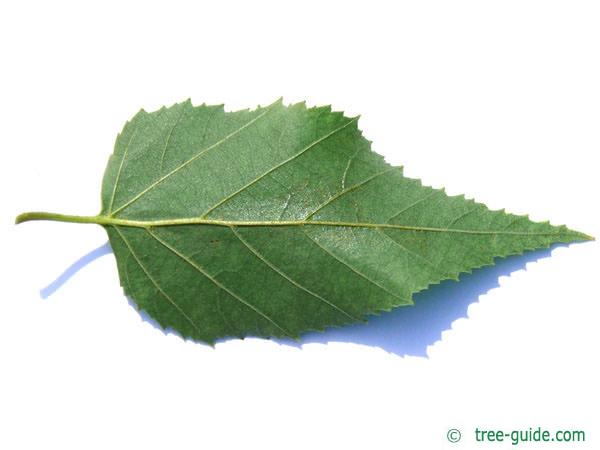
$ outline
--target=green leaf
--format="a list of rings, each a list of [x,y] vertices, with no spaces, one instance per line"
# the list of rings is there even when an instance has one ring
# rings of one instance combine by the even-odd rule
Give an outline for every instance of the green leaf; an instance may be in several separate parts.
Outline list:
[[[223,106],[194,106],[188,101],[150,113],[141,110],[124,128],[118,137],[103,180],[101,214],[91,218],[44,213],[27,213],[16,220],[49,219],[102,224],[106,228],[116,257],[121,281],[126,294],[165,328],[171,328],[186,337],[210,343],[227,336],[298,336],[303,332],[365,320],[367,315],[411,304],[413,294],[445,279],[456,279],[460,273],[493,263],[495,257],[513,255],[555,243],[587,240],[592,238],[561,226],[532,222],[528,218],[495,211],[462,196],[451,196],[403,176],[401,168],[388,165],[370,146],[357,127],[357,120],[323,107],[307,109],[303,103],[285,107],[280,101],[253,111],[224,112]]]

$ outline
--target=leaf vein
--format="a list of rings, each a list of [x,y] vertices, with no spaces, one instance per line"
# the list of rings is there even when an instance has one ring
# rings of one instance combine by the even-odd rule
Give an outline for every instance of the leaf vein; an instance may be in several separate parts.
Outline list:
[[[115,184],[113,185],[113,189],[108,209],[108,213],[110,216],[113,205],[122,170],[127,153],[131,143],[137,132],[139,128],[137,126],[132,133],[132,135],[129,139],[123,154],[115,180]]]
[[[335,259],[340,263],[345,266],[353,272],[359,276],[388,294],[397,299],[407,303],[411,304],[414,302],[410,299],[406,299],[399,296],[390,291],[386,288],[380,284],[364,274],[355,268],[355,267],[343,260],[325,247],[303,230],[305,235],[315,244],[320,248],[326,253]]]
[[[148,278],[166,300],[174,306],[177,311],[190,323],[197,332],[201,333],[200,328],[196,324],[183,310],[162,288],[159,284],[154,278],[139,258],[133,249],[131,245],[116,225],[114,228],[129,250],[134,259]]]
[[[348,193],[360,188],[380,176],[390,172],[398,169],[397,167],[393,167],[377,173],[370,176],[364,180],[338,192],[316,208],[316,209],[307,215],[303,220],[308,220],[318,212],[336,200],[340,197]]]
[[[347,175],[353,161],[361,150],[360,146],[348,160],[347,164],[342,177],[342,181],[341,185],[342,189],[345,189],[345,186]]]
[[[377,232],[386,238],[390,240],[393,244],[397,246],[405,252],[415,257],[425,263],[432,268],[439,274],[442,274],[437,266],[426,258],[411,250],[383,231],[379,228],[376,228]]]
[[[389,223],[393,220],[395,219],[402,214],[414,207],[428,199],[437,193],[435,190],[421,198],[410,204],[393,215],[387,222]]]
[[[256,248],[246,241],[234,227],[230,227],[235,236],[260,260],[272,270],[296,287],[302,290],[317,299],[323,302],[344,315],[354,321],[360,321],[360,319],[354,316],[325,298],[305,287],[293,279],[283,271],[264,257]]]
[[[248,183],[221,200],[211,207],[200,216],[205,218],[213,211],[227,202],[231,199],[259,181],[286,164],[294,160],[306,152],[332,136],[336,134],[358,120],[358,116],[350,120],[342,126],[339,127],[326,134],[305,147],[297,153],[286,159],[249,182]]]
[[[195,155],[184,162],[151,184],[146,188],[133,197],[113,212],[112,216],[123,210],[141,198],[148,192],[179,171],[199,158],[207,152],[221,145],[245,129],[253,124],[268,113],[277,102],[267,108],[263,112],[232,132],[213,144],[201,150]]]
[[[160,162],[160,172],[158,173],[162,174],[163,171],[164,161],[165,156],[168,149],[173,132],[182,119],[185,114],[186,110],[182,108],[182,110],[178,117],[171,128],[169,132],[162,151]]]
[[[287,336],[291,336],[293,335],[281,326],[270,317],[255,306],[248,302],[232,291],[207,272],[198,264],[186,256],[174,247],[159,237],[149,229],[147,227],[146,232],[162,245],[187,263],[210,281],[216,286],[247,307],[282,331]]]

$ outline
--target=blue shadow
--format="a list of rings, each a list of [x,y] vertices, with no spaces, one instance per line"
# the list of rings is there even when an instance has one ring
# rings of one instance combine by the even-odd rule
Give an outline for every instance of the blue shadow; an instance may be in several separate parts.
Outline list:
[[[108,241],[105,244],[91,251],[74,262],[66,269],[53,281],[45,287],[40,290],[40,295],[44,300],[53,294],[78,272],[93,261],[102,256],[113,253]]]
[[[330,328],[323,332],[308,332],[298,341],[283,339],[273,339],[279,344],[297,347],[311,343],[347,342],[376,347],[400,356],[426,356],[427,347],[440,339],[442,332],[450,328],[452,323],[459,318],[466,317],[468,307],[491,289],[499,286],[499,278],[526,268],[527,263],[533,262],[551,255],[552,250],[566,244],[556,244],[547,249],[528,252],[522,255],[496,259],[495,265],[477,269],[471,273],[460,275],[459,281],[447,280],[424,291],[414,295],[415,306],[401,307],[377,316],[370,316],[368,323],[351,325],[338,328]],[[46,298],[55,292],[80,270],[96,259],[112,252],[108,242],[78,259],[51,283],[40,291],[41,298]],[[164,333],[177,333],[169,329],[165,330],[153,319],[137,307],[132,300],[128,299],[129,304],[139,313],[142,319]],[[231,339],[223,339],[218,342],[224,342]]]
[[[495,265],[481,268],[461,275],[459,281],[447,280],[414,295],[414,306],[400,307],[376,316],[370,316],[368,322],[337,328],[332,328],[322,332],[310,332],[302,336],[299,342],[284,339],[276,341],[284,345],[297,346],[310,343],[348,342],[376,347],[400,356],[427,356],[427,347],[441,339],[442,332],[451,328],[453,322],[462,317],[467,317],[467,310],[470,304],[478,301],[479,297],[499,285],[499,278],[526,268],[527,263],[533,262],[551,255],[552,250],[566,244],[556,244],[547,249],[528,252],[522,255],[496,259]]]

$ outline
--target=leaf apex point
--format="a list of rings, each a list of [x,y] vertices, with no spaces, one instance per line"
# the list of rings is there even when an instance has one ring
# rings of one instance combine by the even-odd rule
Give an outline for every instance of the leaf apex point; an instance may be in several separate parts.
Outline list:
[[[580,242],[591,242],[596,241],[596,238],[594,236],[586,234],[586,233],[575,231],[571,232],[577,236],[577,238],[580,238]],[[570,230],[566,229],[569,231],[572,231]]]

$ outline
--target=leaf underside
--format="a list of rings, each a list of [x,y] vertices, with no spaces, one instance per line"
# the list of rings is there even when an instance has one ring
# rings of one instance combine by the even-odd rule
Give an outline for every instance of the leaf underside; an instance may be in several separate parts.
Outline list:
[[[105,173],[102,189],[102,215],[123,220],[124,225],[105,225],[116,256],[121,282],[127,295],[160,324],[192,339],[212,343],[223,337],[265,336],[298,337],[301,333],[364,320],[365,316],[412,303],[413,294],[445,279],[457,279],[459,274],[492,263],[497,258],[555,244],[586,240],[587,236],[561,226],[532,222],[526,217],[488,210],[484,205],[421,185],[419,181],[404,177],[401,168],[388,165],[370,146],[357,127],[357,118],[349,118],[327,107],[307,108],[303,103],[285,107],[281,101],[252,111],[224,112],[223,106],[194,106],[188,101],[150,113],[141,110],[120,132]],[[185,225],[176,223],[188,219],[196,223]],[[139,226],[127,226],[127,221],[137,222]]]

